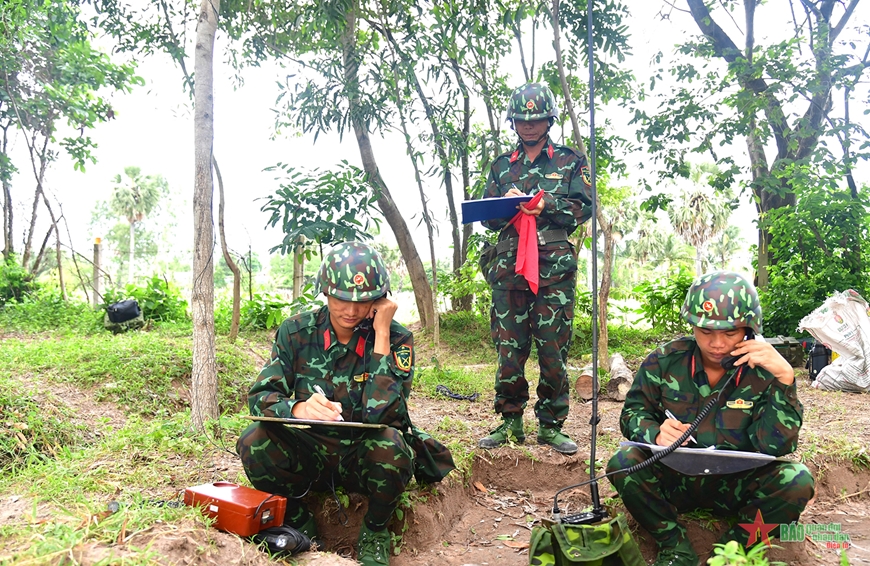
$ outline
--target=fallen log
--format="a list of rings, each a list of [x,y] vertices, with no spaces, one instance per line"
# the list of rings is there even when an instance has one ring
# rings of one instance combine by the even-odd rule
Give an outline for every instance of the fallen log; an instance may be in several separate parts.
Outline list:
[[[610,363],[610,378],[606,388],[607,396],[611,399],[619,401],[624,401],[627,393],[631,386],[633,379],[633,375],[625,363],[623,356],[618,353],[614,353],[611,358]]]
[[[592,399],[593,393],[592,365],[583,367],[575,383],[575,390],[579,398],[584,401]]]

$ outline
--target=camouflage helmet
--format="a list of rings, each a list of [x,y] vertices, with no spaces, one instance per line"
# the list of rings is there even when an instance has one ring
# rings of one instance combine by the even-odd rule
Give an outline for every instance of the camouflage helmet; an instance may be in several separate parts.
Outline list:
[[[389,275],[381,257],[375,249],[369,245],[358,241],[340,243],[324,256],[317,278],[315,291],[346,301],[363,302],[375,300],[384,296],[390,290]]]
[[[753,284],[738,273],[726,271],[715,271],[701,276],[690,286],[681,310],[681,318],[692,326],[717,330],[725,330],[737,328],[749,328],[756,333],[760,333],[762,325],[762,312],[757,292]]]
[[[507,115],[508,120],[529,121],[550,118],[551,122],[557,115],[557,107],[554,95],[548,86],[538,83],[528,83],[514,90],[509,100]]]

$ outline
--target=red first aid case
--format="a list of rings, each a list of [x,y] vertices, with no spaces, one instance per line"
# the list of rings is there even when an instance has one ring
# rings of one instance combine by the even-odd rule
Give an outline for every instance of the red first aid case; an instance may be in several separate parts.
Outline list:
[[[229,482],[215,482],[185,489],[184,504],[201,507],[204,514],[215,519],[214,528],[243,536],[250,536],[264,529],[282,525],[286,508],[286,498]]]

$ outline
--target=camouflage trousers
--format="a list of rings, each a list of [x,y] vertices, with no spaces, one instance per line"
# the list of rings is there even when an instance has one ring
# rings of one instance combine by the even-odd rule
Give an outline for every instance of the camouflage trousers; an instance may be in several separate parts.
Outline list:
[[[738,516],[738,523],[754,523],[759,510],[765,524],[782,524],[796,522],[814,493],[814,480],[807,467],[800,463],[777,461],[759,468],[729,475],[688,476],[681,474],[661,463],[656,463],[629,476],[618,474],[611,477],[611,481],[623,500],[625,507],[639,524],[647,530],[661,548],[671,548],[687,540],[686,528],[678,522],[678,513],[702,508],[711,510],[715,516]],[[647,453],[637,447],[627,447],[619,450],[609,461],[606,471],[610,472],[640,463],[648,457]],[[745,546],[751,533],[736,524],[723,534],[721,541],[735,540]],[[779,529],[774,529],[768,536],[777,536]]]
[[[300,498],[310,491],[333,492],[337,487],[370,496],[365,521],[370,529],[379,530],[386,527],[413,473],[413,450],[406,444],[401,432],[395,428],[375,429],[303,429],[263,422],[250,425],[242,434],[237,444],[237,450],[248,478],[256,489],[288,497],[284,523],[299,528],[309,516]]]
[[[576,278],[572,276],[555,284],[540,288],[537,295],[528,290],[508,290],[492,289],[491,332],[498,356],[498,366],[495,379],[495,412],[505,414],[522,414],[529,399],[529,387],[525,375],[525,365],[530,353],[533,337],[536,346],[540,369],[540,379],[536,390],[538,399],[534,407],[538,420],[546,424],[560,424],[567,418],[569,404],[569,385],[567,377],[567,358],[572,336]]]

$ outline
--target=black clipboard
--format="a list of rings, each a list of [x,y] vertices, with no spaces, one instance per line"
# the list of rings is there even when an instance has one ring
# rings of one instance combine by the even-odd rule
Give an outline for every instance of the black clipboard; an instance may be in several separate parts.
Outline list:
[[[308,419],[269,417],[242,415],[244,419],[255,421],[274,422],[280,423],[291,426],[309,428],[307,427],[315,426],[356,428],[373,429],[382,429],[387,428],[387,424],[373,423],[364,423],[348,421],[328,421]]]
[[[789,461],[763,453],[739,451],[726,449],[694,448],[679,447],[673,452],[660,460],[664,464],[681,473],[692,476],[732,474],[764,466],[775,461]],[[619,445],[637,447],[653,453],[660,452],[667,447],[631,441],[624,441]]]
[[[512,217],[519,211],[518,205],[529,201],[533,198],[530,194],[521,196],[501,197],[462,201],[461,206],[463,224],[485,220]]]

